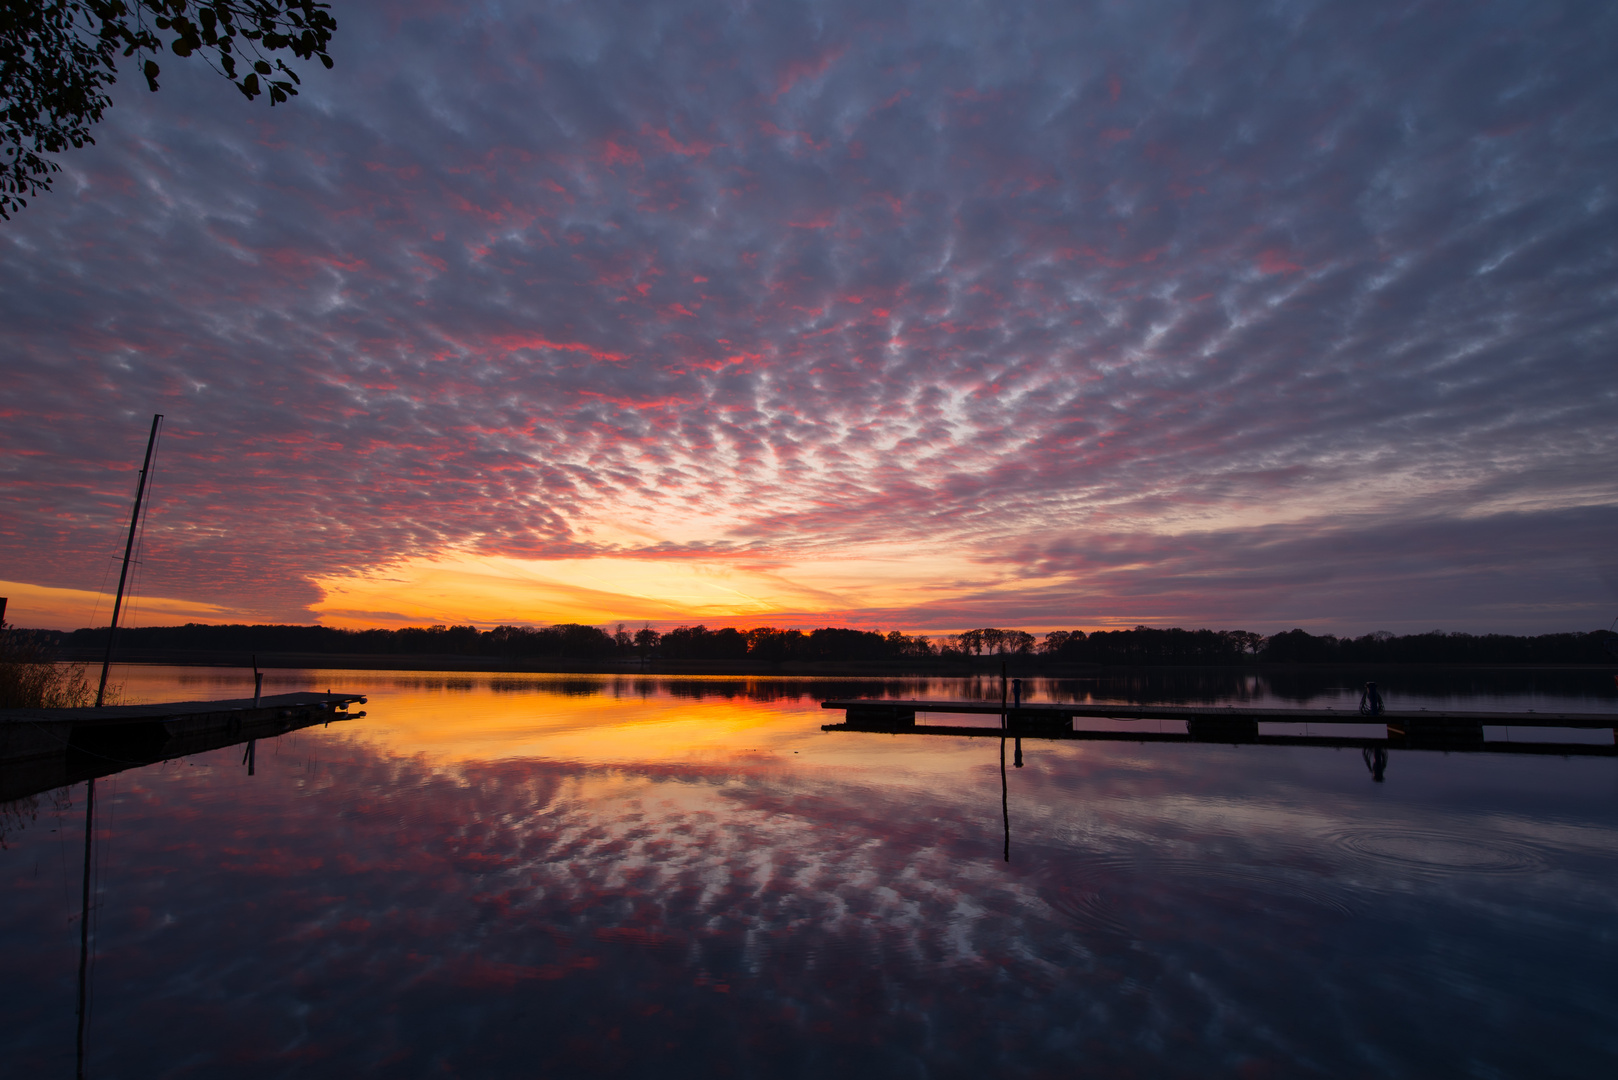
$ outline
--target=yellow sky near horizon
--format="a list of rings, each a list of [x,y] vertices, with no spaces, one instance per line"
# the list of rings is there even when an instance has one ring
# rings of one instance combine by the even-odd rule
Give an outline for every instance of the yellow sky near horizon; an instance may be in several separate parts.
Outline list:
[[[311,607],[323,624],[345,627],[418,624],[424,621],[473,624],[578,622],[583,624],[700,622],[760,624],[778,616],[859,620],[860,612],[912,608],[994,588],[1000,575],[960,556],[927,556],[880,548],[833,560],[764,561],[717,558],[613,558],[535,560],[454,554],[437,558],[404,560],[378,569],[315,579],[325,598]]]
[[[311,579],[324,595],[310,607],[311,622],[343,629],[437,624],[518,625],[649,623],[660,626],[706,622],[710,625],[868,625],[871,611],[902,611],[1032,582],[964,557],[922,552],[896,545],[870,547],[844,557],[767,560],[759,557],[667,558],[610,557],[538,560],[458,553],[402,560],[376,567]],[[11,598],[7,622],[27,627],[65,629],[104,624],[111,615],[112,594],[0,581],[0,594]],[[272,621],[250,608],[219,605],[170,596],[136,596],[122,626]],[[883,629],[915,630],[907,626],[884,624]]]
[[[111,587],[104,594],[87,590],[43,586],[18,581],[0,580],[0,595],[8,598],[5,618],[6,624],[33,629],[68,630],[104,624],[110,620],[114,599]],[[120,625],[172,625],[190,622],[209,623],[243,621],[239,612],[224,606],[178,598],[138,595],[129,597],[120,618]]]

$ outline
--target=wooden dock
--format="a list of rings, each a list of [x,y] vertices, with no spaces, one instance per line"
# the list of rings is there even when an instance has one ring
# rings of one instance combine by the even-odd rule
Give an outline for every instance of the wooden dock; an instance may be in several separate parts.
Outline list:
[[[823,708],[845,711],[843,724],[823,725],[823,730],[883,732],[965,737],[979,736],[1109,741],[1242,743],[1428,749],[1618,756],[1618,714],[1603,713],[1388,710],[1374,716],[1347,709],[1269,709],[1234,706],[1166,706],[1119,704],[1026,703],[1014,706],[982,701],[877,699],[840,699],[821,702]],[[1484,726],[1594,730],[1611,729],[1613,744],[1485,740]],[[1137,731],[1075,727],[1075,719],[1184,723],[1184,731]],[[1302,734],[1264,730],[1260,725],[1352,726],[1383,728],[1380,732]],[[937,725],[917,724],[917,714],[993,716],[993,726]]]
[[[134,767],[273,736],[301,727],[363,717],[349,708],[367,701],[363,695],[302,692],[253,698],[72,709],[0,709],[0,802]]]

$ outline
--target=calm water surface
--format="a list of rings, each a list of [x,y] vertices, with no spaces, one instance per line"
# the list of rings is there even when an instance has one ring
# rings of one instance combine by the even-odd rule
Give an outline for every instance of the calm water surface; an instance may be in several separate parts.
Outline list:
[[[1618,1064],[1618,759],[1394,751],[1382,784],[1351,749],[1026,741],[1024,768],[1006,769],[1007,859],[999,741],[820,731],[823,695],[990,696],[996,683],[273,672],[265,691],[330,688],[370,694],[366,718],[259,741],[251,777],[238,747],[129,771],[98,781],[86,1072],[92,1077],[425,1076],[1343,1076],[1614,1076]],[[0,855],[0,1070],[9,1077],[74,1075],[85,784],[5,807]],[[1609,676],[1390,684],[1394,704],[1618,711]],[[1035,684],[1044,700],[1250,700],[1275,706],[1357,700],[1357,687],[1189,677],[1101,684]],[[239,672],[134,667],[123,672],[128,696],[150,700],[236,696],[252,686]]]

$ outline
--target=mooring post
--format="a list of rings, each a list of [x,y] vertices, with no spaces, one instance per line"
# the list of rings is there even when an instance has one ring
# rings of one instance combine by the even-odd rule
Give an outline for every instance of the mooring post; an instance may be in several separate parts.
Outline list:
[[[255,709],[260,707],[260,703],[263,675],[257,667],[256,660],[256,653],[253,656],[253,664],[255,683],[255,688],[253,705]]]
[[[1002,708],[1001,715],[1001,726],[1003,730],[1008,727],[1007,706],[1007,664],[1004,660],[1002,663],[1001,682],[1001,704]]]

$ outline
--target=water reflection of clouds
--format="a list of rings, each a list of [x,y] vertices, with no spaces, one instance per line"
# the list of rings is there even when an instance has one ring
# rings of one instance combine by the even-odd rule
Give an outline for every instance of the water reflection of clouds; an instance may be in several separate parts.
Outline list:
[[[119,863],[142,868],[120,885],[166,917],[108,929],[103,969],[165,971],[151,1002],[125,1002],[124,1031],[201,992],[244,996],[269,1018],[305,1017],[293,1040],[311,1060],[377,1066],[389,1051],[415,1057],[429,1041],[460,1062],[535,1059],[563,1069],[597,1062],[593,1041],[633,1023],[644,1046],[698,1028],[754,1033],[726,1051],[748,1062],[753,1041],[798,1041],[818,1023],[845,1034],[848,1060],[874,1066],[945,1064],[954,1053],[991,1065],[1008,1038],[1030,1072],[1096,1040],[1129,1033],[1102,1061],[1146,1053],[1183,1072],[1210,1047],[1181,1033],[1217,1025],[1220,1053],[1304,1065],[1311,1058],[1281,988],[1265,989],[1266,972],[1297,970],[1301,957],[1352,966],[1357,930],[1343,875],[1367,869],[1313,843],[1332,816],[1181,787],[1199,762],[1168,762],[1169,787],[1152,800],[1132,768],[1116,784],[1104,759],[1081,771],[1090,799],[1076,807],[1034,790],[1020,792],[1018,856],[1009,871],[996,864],[992,814],[987,782],[923,798],[861,777],[753,777],[689,766],[597,769],[540,762],[468,763],[445,769],[371,754],[352,742],[302,738],[284,751],[286,773],[255,789],[218,772],[172,771],[125,791]],[[521,1011],[562,1045],[507,1029]],[[217,961],[240,952],[244,933],[254,953],[237,977]],[[272,814],[280,827],[268,843],[244,825]],[[1350,1031],[1309,1035],[1345,1053]],[[398,1016],[366,998],[384,985]],[[1479,919],[1482,901],[1450,914]],[[189,840],[157,839],[182,824]],[[1323,975],[1330,989],[1355,974]],[[308,755],[300,778],[294,749]]]
[[[153,1075],[183,1058],[202,1072],[508,1072],[804,1075],[828,1072],[1032,1075],[1083,1068],[1174,1075],[1445,1071],[1460,1032],[1474,1058],[1510,1075],[1530,1068],[1534,1038],[1555,1038],[1573,1062],[1610,1055],[1610,947],[1588,936],[1618,913],[1608,887],[1618,852],[1608,761],[1506,761],[1400,754],[1389,785],[1371,785],[1354,755],[1255,748],[1029,743],[1028,767],[1011,775],[1013,861],[1000,862],[999,775],[991,742],[819,732],[820,710],[680,699],[624,700],[537,694],[511,712],[512,694],[420,692],[394,684],[373,695],[366,722],[298,733],[261,744],[258,775],[247,780],[230,751],[120,775],[107,793],[94,1033],[100,1065]],[[72,1021],[70,930],[53,929],[58,944],[8,953],[3,999],[18,1022],[14,1060],[46,1062]],[[4,856],[7,944],[59,921],[51,891],[18,869],[59,841],[30,828]]]

